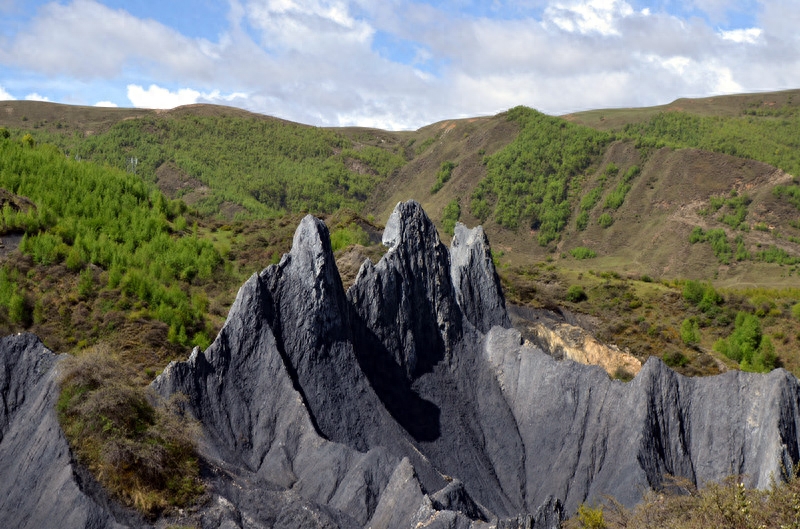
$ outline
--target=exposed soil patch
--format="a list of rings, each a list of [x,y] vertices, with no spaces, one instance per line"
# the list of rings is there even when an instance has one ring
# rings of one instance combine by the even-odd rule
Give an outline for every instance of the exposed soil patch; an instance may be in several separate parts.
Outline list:
[[[156,184],[161,191],[167,196],[172,199],[180,198],[197,190],[205,188],[207,190],[201,181],[187,174],[172,162],[166,162],[157,168],[156,173],[157,180]]]
[[[3,208],[8,205],[13,211],[18,212],[22,211],[24,212],[36,207],[34,203],[26,197],[16,195],[3,188],[0,188],[0,208]]]
[[[9,254],[17,249],[23,237],[23,234],[7,234],[0,237],[0,259],[6,258]]]
[[[223,218],[231,220],[235,219],[237,214],[245,214],[248,212],[247,209],[240,205],[229,201],[225,201],[219,206],[220,214]]]

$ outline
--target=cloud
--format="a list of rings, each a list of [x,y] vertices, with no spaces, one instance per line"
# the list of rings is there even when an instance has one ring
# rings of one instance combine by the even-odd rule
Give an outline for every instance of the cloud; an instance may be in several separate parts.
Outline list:
[[[241,99],[246,99],[246,93],[235,93],[223,96],[218,89],[208,93],[202,93],[196,90],[188,88],[181,88],[174,92],[153,84],[145,90],[142,86],[132,84],[127,86],[127,96],[135,108],[170,109],[179,106],[200,103],[228,103]]]
[[[35,92],[25,95],[24,99],[29,101],[33,101],[48,102],[49,98],[41,95]]]
[[[245,3],[247,21],[262,32],[262,43],[269,49],[285,51],[292,50],[308,53],[318,51],[333,52],[339,49],[355,46],[362,46],[368,43],[374,32],[369,23],[352,15],[349,2],[340,0],[251,0]]]
[[[544,11],[545,19],[551,22],[561,30],[572,33],[589,34],[594,33],[604,36],[620,36],[616,23],[620,19],[631,15],[635,12],[629,4],[623,0],[574,0],[566,3],[557,2],[550,4]]]
[[[134,107],[145,108],[170,109],[178,106],[197,103],[201,95],[198,91],[190,89],[181,89],[176,92],[171,92],[167,89],[152,85],[146,90],[142,87],[137,85],[127,85],[127,95]]]
[[[722,39],[731,41],[737,43],[743,43],[754,44],[758,42],[762,34],[762,30],[759,28],[749,28],[745,29],[740,29],[725,31],[720,31],[719,33]]]
[[[1,86],[0,87],[0,101],[5,100],[14,100],[15,98]]]
[[[96,103],[95,102],[94,106],[99,107],[115,108],[119,106],[117,104],[110,101],[100,101]]]
[[[57,101],[96,101],[124,86],[134,106],[161,108],[204,102],[234,105],[296,121],[320,125],[359,125],[409,129],[447,118],[494,113],[522,103],[556,115],[580,109],[661,104],[683,96],[800,87],[800,15],[795,0],[760,0],[744,26],[717,25],[697,13],[714,12],[723,17],[742,8],[732,0],[692,0],[679,11],[666,12],[676,3],[633,0],[531,0],[495,3],[498,8],[465,9],[463,0],[428,2],[409,0],[230,0],[229,27],[214,41],[188,37],[152,19],[139,18],[90,0],[45,4],[26,25],[0,42],[0,67],[15,68],[38,83],[12,85],[17,93],[37,91]],[[102,86],[89,95],[81,92],[87,86]],[[388,47],[399,43],[405,48],[396,54]]]
[[[190,39],[155,21],[138,19],[125,11],[112,9],[92,0],[76,0],[68,5],[53,2],[43,6],[29,27],[19,32],[6,51],[0,51],[0,61],[26,67],[48,75],[67,75],[85,80],[113,78],[132,68],[144,71],[170,72],[174,75],[202,76],[202,72],[212,70],[215,48],[201,39]]]

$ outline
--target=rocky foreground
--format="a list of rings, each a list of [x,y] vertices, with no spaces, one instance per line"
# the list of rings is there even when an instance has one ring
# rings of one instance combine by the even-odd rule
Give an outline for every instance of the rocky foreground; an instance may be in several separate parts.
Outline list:
[[[628,506],[636,503],[647,489],[659,487],[667,474],[686,477],[698,484],[736,474],[745,475],[746,485],[762,487],[800,461],[800,387],[796,378],[781,369],[766,375],[733,372],[694,380],[676,374],[657,359],[650,359],[631,383],[612,381],[601,368],[556,360],[524,341],[511,326],[484,232],[458,225],[450,251],[440,242],[434,226],[416,202],[398,203],[382,237],[389,250],[377,265],[366,260],[350,290],[343,290],[324,223],[308,215],[297,228],[291,253],[243,284],[221,332],[207,351],[194,350],[188,361],[170,364],[152,385],[163,396],[186,394],[186,408],[200,423],[208,499],[193,516],[203,527],[248,528],[368,527],[377,528],[551,528],[580,504],[610,494]],[[7,527],[142,527],[150,524],[110,502],[72,458],[55,413],[59,359],[32,335],[3,338],[0,349],[0,518]]]

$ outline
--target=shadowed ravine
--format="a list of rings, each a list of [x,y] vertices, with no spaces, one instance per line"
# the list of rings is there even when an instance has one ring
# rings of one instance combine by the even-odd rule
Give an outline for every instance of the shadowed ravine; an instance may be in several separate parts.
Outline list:
[[[207,351],[194,350],[187,362],[171,363],[152,385],[163,397],[185,393],[187,410],[202,424],[201,453],[211,471],[206,473],[210,499],[196,514],[203,527],[541,528],[557,526],[563,514],[573,513],[579,504],[609,493],[628,506],[636,503],[647,488],[658,487],[667,474],[685,476],[698,484],[742,473],[750,486],[762,486],[798,461],[800,393],[797,379],[781,369],[764,376],[733,371],[716,377],[692,379],[677,375],[657,359],[650,359],[630,384],[612,380],[599,368],[554,359],[528,344],[511,328],[484,231],[458,225],[450,251],[440,241],[434,227],[417,202],[398,203],[382,238],[389,249],[379,263],[365,262],[353,286],[345,293],[334,260],[326,226],[310,215],[297,228],[291,253],[242,285],[223,329]],[[0,475],[0,517],[14,527],[41,527],[41,519],[75,520],[64,527],[105,527],[148,525],[122,519],[78,481],[53,409],[57,358],[30,335],[5,338],[0,346]]]

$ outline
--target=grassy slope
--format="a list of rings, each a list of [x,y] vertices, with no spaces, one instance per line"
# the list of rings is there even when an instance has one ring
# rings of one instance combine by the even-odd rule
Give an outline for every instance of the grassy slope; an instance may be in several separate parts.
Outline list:
[[[107,127],[86,139],[57,135],[59,128],[32,128],[28,119],[28,130],[112,165],[157,137],[160,151],[140,162],[138,175],[157,184],[170,197],[180,197],[201,210],[199,231],[214,240],[217,247],[239,259],[236,269],[254,271],[276,257],[280,249],[287,247],[292,228],[278,217],[254,229],[252,222],[233,224],[210,219],[207,213],[217,211],[228,217],[272,216],[277,210],[310,210],[322,214],[346,204],[362,209],[362,214],[382,222],[399,200],[418,199],[438,224],[446,207],[460,201],[461,220],[472,226],[482,221],[472,215],[471,201],[495,160],[515,160],[507,155],[515,139],[523,144],[516,152],[525,154],[524,136],[517,136],[526,123],[503,114],[493,117],[440,122],[412,132],[390,132],[361,128],[318,130],[230,108],[198,105],[158,113],[150,112],[109,125],[112,114],[100,114]],[[659,148],[658,132],[648,125],[664,108],[618,111],[613,120],[616,138],[601,155],[590,156],[588,168],[570,177],[566,200],[572,213],[559,238],[545,246],[539,244],[540,233],[527,227],[530,218],[522,214],[518,229],[508,229],[496,221],[498,210],[483,222],[495,249],[506,284],[534,285],[511,296],[516,302],[549,306],[568,303],[563,295],[569,285],[596,274],[617,273],[624,277],[713,279],[719,287],[785,288],[795,286],[797,267],[752,261],[720,263],[709,244],[688,244],[693,227],[724,229],[731,243],[738,234],[752,253],[775,245],[796,256],[798,231],[791,223],[797,217],[795,207],[771,193],[775,185],[791,179],[765,164],[724,154],[690,149]],[[590,295],[589,302],[573,309],[601,315],[597,333],[645,358],[650,351],[675,350],[692,357],[693,350],[674,340],[686,307],[675,306],[668,317],[657,310],[625,314],[619,303],[609,303]],[[344,172],[374,187],[363,206],[360,197],[330,186],[316,196],[297,194],[293,203],[276,204],[268,193],[255,203],[253,192],[267,187],[252,184],[244,194],[224,187],[237,179],[219,177],[235,173],[251,184],[260,180],[253,176],[265,164],[313,175],[310,182],[323,182],[332,173]],[[762,95],[675,102],[669,109],[691,109],[704,117],[734,118],[750,111],[749,120],[768,120],[792,101],[790,92],[765,99]],[[700,215],[713,197],[727,196],[732,189],[748,193],[753,202],[747,207],[747,225],[761,224],[773,229],[740,231],[719,221],[725,209],[714,215]],[[343,242],[362,242],[370,222],[348,218],[332,229]],[[544,283],[523,272],[530,263],[552,260],[561,272]],[[67,120],[62,114],[71,107],[45,106],[40,122],[46,125]],[[455,164],[449,179],[436,194],[430,191],[443,164]],[[782,357],[792,350],[796,331],[789,326],[779,347]],[[583,119],[594,114],[586,113],[568,119],[609,128],[609,118]],[[665,333],[648,334],[640,319],[665,323]],[[595,251],[597,258],[581,260],[569,255],[578,246]],[[557,118],[534,118],[534,128],[559,127]],[[627,192],[616,208],[605,207],[612,194],[622,188]],[[266,168],[260,181],[269,183],[281,182],[273,167]],[[385,153],[384,157],[345,157],[344,153]],[[223,313],[225,295],[214,296],[216,313]],[[714,327],[705,333],[716,338],[730,329]],[[358,263],[365,253],[359,250],[347,259]],[[642,170],[626,181],[624,175],[637,166]],[[591,192],[598,193],[595,201],[582,208]],[[587,223],[581,230],[575,221],[583,214]],[[703,361],[698,369],[685,372],[710,372]],[[608,228],[598,224],[603,216],[612,222]],[[28,103],[24,110],[32,115],[36,104]],[[271,148],[273,155],[264,158],[258,153]],[[211,160],[231,158],[222,164],[211,164]],[[212,157],[200,164],[193,157]],[[333,201],[318,200],[323,195],[333,196]],[[671,305],[654,301],[654,307]],[[315,192],[325,187],[311,184]],[[630,122],[640,128],[631,132]],[[522,159],[523,168],[532,164]],[[216,172],[213,165],[226,168]]]

